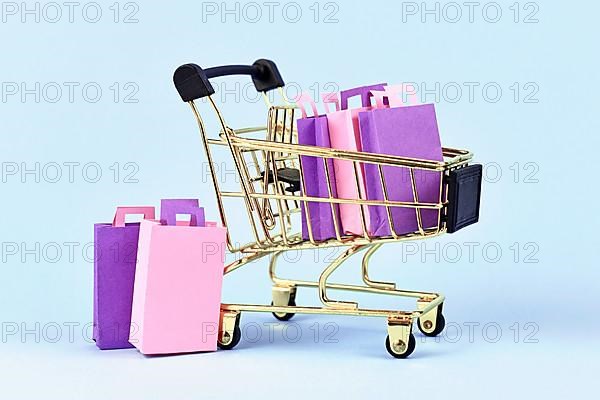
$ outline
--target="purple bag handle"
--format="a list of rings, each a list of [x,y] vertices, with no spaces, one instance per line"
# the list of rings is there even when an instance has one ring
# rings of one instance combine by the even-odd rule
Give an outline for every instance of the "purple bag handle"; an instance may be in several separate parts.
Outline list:
[[[348,110],[348,99],[352,97],[360,95],[363,108],[364,107],[369,107],[370,105],[371,90],[384,90],[386,83],[372,85],[359,87],[346,90],[340,92],[340,100],[341,110]]]
[[[177,214],[187,214],[191,216],[189,226],[194,226],[205,227],[205,218],[204,209],[200,207],[197,199],[161,199],[161,205],[160,220],[162,224],[174,226],[176,225],[176,218]]]

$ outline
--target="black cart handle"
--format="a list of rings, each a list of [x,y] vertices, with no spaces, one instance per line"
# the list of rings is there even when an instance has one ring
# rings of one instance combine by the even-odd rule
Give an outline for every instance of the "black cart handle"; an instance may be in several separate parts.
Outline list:
[[[259,59],[249,66],[243,65],[231,65],[208,68],[204,70],[196,64],[186,64],[177,68],[174,74],[173,79],[175,86],[184,102],[191,101],[211,95],[215,92],[208,79],[231,75],[250,75],[258,92],[264,92],[284,86],[284,82],[274,62],[264,59]]]

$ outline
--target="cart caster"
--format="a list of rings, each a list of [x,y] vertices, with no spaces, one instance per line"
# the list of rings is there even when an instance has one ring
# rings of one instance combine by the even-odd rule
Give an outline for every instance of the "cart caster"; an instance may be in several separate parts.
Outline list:
[[[416,346],[416,340],[412,332],[409,336],[408,346],[403,341],[395,343],[394,345],[391,344],[389,334],[386,338],[386,348],[389,354],[396,358],[402,359],[408,357],[414,350]]]
[[[442,313],[443,303],[440,304],[440,305],[426,313],[421,315],[417,322],[417,325],[420,331],[426,336],[433,337],[438,336],[442,332],[445,327],[445,319]],[[418,307],[424,307],[428,302],[418,302]]]
[[[232,349],[240,342],[242,334],[239,325],[241,312],[221,312],[221,329],[218,336],[217,345],[219,349],[226,350]]]
[[[273,314],[275,318],[281,321],[287,321],[291,319],[295,314],[296,313],[280,313],[274,312],[271,314]],[[290,304],[289,302],[288,306],[296,306],[295,301],[291,300],[290,299]],[[274,305],[272,301],[271,305]]]
[[[426,336],[433,337],[438,336],[442,332],[445,327],[445,320],[444,316],[440,313],[437,317],[437,319],[434,326],[430,320],[426,320],[422,322],[420,318],[418,321],[418,327],[421,332]]]
[[[290,306],[296,306],[295,300],[296,294],[296,286],[285,287],[273,286],[273,300],[270,305],[283,306],[281,305]],[[284,313],[272,312],[275,318],[281,321],[287,321],[291,319],[296,313]]]
[[[415,351],[416,344],[416,340],[411,331],[412,329],[412,321],[409,319],[405,319],[401,320],[388,320],[388,335],[386,338],[386,348],[389,354],[396,358],[406,358]]]

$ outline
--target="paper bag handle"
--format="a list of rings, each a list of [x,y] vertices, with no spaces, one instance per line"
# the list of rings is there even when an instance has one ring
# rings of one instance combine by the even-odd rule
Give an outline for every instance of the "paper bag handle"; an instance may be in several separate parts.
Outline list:
[[[340,111],[340,105],[339,94],[336,92],[332,92],[328,93],[323,93],[321,96],[323,102],[325,106],[325,109],[327,113],[331,112],[329,109],[328,104],[332,104],[332,102],[335,106],[335,111]]]
[[[302,116],[302,118],[307,118],[307,114],[305,106],[308,103],[311,107],[313,112],[313,116],[319,116],[318,111],[315,103],[310,94],[306,93],[307,92],[303,92],[298,95],[294,101],[299,108],[300,108]]]
[[[405,84],[400,84],[396,85],[390,85],[386,86],[383,90],[372,90],[371,93],[375,101],[375,108],[384,108],[385,104],[385,99],[387,99],[389,107],[399,107],[407,105],[414,105],[418,104],[417,96],[413,91],[409,92],[409,96],[406,103],[404,101],[403,94],[406,90],[404,89],[409,85]]]
[[[386,83],[364,86],[345,90],[340,92],[340,105],[342,110],[348,110],[348,99],[357,96],[361,96],[361,102],[363,107],[368,107],[371,105],[370,102],[371,90],[384,90]]]
[[[197,199],[161,199],[161,207],[160,220],[162,224],[176,226],[177,224],[176,218],[177,214],[185,214],[190,215],[190,221],[189,226],[197,226],[201,227],[205,226],[205,218],[204,209],[200,207]]]
[[[112,225],[115,227],[125,227],[125,219],[126,215],[138,214],[142,214],[144,217],[144,219],[155,219],[155,208],[150,206],[134,206],[132,207],[117,207],[113,221]]]

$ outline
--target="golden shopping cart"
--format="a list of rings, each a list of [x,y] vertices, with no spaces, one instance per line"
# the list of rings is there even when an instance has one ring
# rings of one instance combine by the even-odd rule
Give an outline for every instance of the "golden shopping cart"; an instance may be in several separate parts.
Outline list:
[[[444,296],[438,293],[402,290],[393,283],[372,280],[369,276],[369,259],[385,243],[428,238],[455,231],[478,221],[481,183],[481,165],[468,165],[473,155],[468,151],[443,147],[444,162],[361,152],[346,151],[298,144],[295,123],[297,108],[288,102],[282,89],[284,83],[273,61],[261,59],[249,66],[237,65],[203,69],[194,64],[181,65],[174,73],[174,83],[183,101],[188,102],[196,118],[211,174],[222,224],[227,227],[228,221],[223,199],[230,198],[239,200],[246,209],[253,242],[238,246],[227,233],[228,251],[241,256],[226,266],[223,273],[228,274],[250,262],[269,255],[269,275],[273,283],[271,304],[222,304],[218,341],[219,349],[232,349],[241,339],[240,312],[271,312],[279,320],[289,320],[295,313],[356,315],[388,318],[387,351],[396,358],[405,358],[413,352],[416,342],[412,332],[413,321],[426,336],[438,336],[444,328],[445,322],[442,312]],[[383,206],[389,215],[391,236],[371,237],[365,228],[362,236],[344,234],[339,226],[335,224],[335,238],[319,241],[313,236],[310,218],[306,218],[309,237],[303,239],[293,217],[303,208],[308,215],[308,201],[330,204],[332,215],[336,214],[336,204],[356,204],[360,206],[363,227],[366,223],[364,209],[369,206]],[[268,108],[267,126],[258,128],[232,129],[225,121],[212,96],[215,92],[209,79],[228,75],[250,75],[257,91],[262,93]],[[357,174],[363,164],[372,164],[378,167],[384,200],[370,200],[359,190],[359,199],[333,197],[328,161],[336,159],[352,163]],[[315,249],[343,246],[344,251],[323,270],[317,281],[286,279],[276,276],[276,263],[281,254],[290,250]],[[329,296],[330,289],[416,298],[416,310],[406,311],[361,308],[354,302],[332,300]],[[322,161],[327,173],[328,197],[315,197],[306,195],[307,180],[301,162],[306,155]],[[228,149],[240,181],[238,191],[222,191],[211,150],[221,145]],[[395,201],[388,198],[384,168],[401,168],[410,171],[413,201]],[[414,177],[414,170],[433,171],[441,176],[438,202],[432,203],[419,202]],[[362,285],[331,283],[328,278],[345,260],[362,251]],[[418,225],[416,232],[399,234],[393,225],[390,211],[395,207],[415,209]],[[217,137],[209,137],[197,103],[197,99],[206,99],[216,116],[220,129]],[[297,287],[316,287],[322,307],[296,305]],[[437,226],[427,229],[421,225],[420,210],[438,210]],[[272,105],[266,92],[279,90],[283,105]]]

